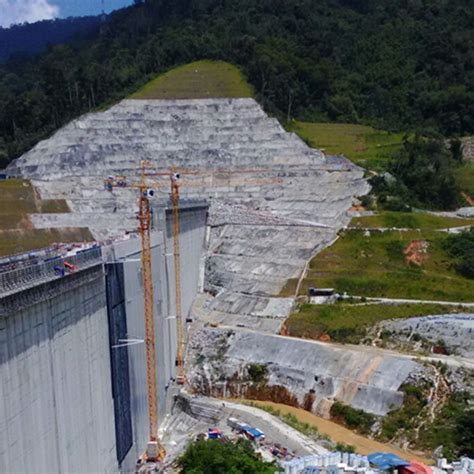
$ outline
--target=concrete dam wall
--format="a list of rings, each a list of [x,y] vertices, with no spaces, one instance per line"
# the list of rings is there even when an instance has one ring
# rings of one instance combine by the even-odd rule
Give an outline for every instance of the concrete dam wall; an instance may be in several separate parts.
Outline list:
[[[135,462],[144,450],[148,436],[148,421],[145,347],[143,343],[121,346],[123,340],[144,339],[143,293],[140,264],[140,239],[132,238],[105,246],[84,250],[74,255],[0,273],[0,434],[0,472],[23,472],[26,464],[34,467],[34,472],[134,472]],[[169,232],[170,210],[155,208],[156,229],[152,234],[152,254],[155,313],[157,385],[160,424],[169,409],[168,389],[175,375],[176,345],[176,321],[174,309],[174,269],[172,263],[172,238]],[[180,219],[183,317],[187,314],[198,289],[199,265],[203,250],[208,206],[202,202],[183,202]],[[75,267],[74,271],[61,274],[65,261]]]
[[[100,252],[94,252],[95,256],[68,277],[49,280],[45,269],[46,278],[22,284],[22,276],[29,277],[27,268],[23,275],[16,275],[19,292],[12,292],[0,300],[0,371],[1,377],[0,432],[2,437],[0,445],[0,472],[24,472],[25,464],[34,465],[37,472],[58,472],[91,471],[112,472],[116,466],[115,453],[113,402],[111,387],[109,344],[105,282]]]

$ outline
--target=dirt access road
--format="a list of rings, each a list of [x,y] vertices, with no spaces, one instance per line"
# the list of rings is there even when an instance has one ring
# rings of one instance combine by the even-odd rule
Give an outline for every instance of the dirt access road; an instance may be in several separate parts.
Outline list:
[[[260,406],[270,406],[275,409],[279,409],[282,414],[293,414],[299,421],[308,423],[316,427],[320,432],[329,436],[333,441],[353,445],[358,453],[365,455],[376,452],[390,452],[399,456],[403,459],[416,460],[426,464],[431,464],[434,462],[426,457],[412,453],[395,447],[389,444],[382,443],[357,434],[350,430],[336,423],[317,416],[305,410],[282,404],[270,402],[252,400],[251,402]]]

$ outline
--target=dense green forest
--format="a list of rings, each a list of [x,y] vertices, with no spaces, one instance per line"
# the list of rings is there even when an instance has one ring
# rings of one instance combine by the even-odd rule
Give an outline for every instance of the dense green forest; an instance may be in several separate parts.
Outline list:
[[[445,210],[454,209],[460,205],[460,188],[455,178],[455,172],[462,162],[462,157],[458,141],[452,139],[450,148],[445,144],[441,137],[422,137],[417,133],[411,140],[404,140],[402,148],[393,154],[387,166],[388,171],[393,175],[388,181],[385,175],[377,175],[369,180],[373,193],[376,197],[376,208],[394,211],[409,211],[413,208],[443,209]],[[372,196],[367,196],[362,199],[367,205],[371,200]]]
[[[240,66],[257,92],[258,98],[268,111],[276,115],[310,121],[332,121],[364,123],[391,130],[434,131],[450,137],[474,132],[474,39],[472,33],[474,14],[471,0],[281,0],[136,0],[135,5],[112,14],[100,32],[70,44],[52,47],[45,53],[33,59],[13,59],[0,67],[0,167],[75,116],[123,97],[154,76],[176,65],[203,58],[227,60]]]

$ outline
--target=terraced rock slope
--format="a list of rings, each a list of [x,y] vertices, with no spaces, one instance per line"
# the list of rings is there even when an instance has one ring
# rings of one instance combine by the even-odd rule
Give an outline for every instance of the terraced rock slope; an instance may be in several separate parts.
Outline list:
[[[330,409],[335,400],[376,415],[383,415],[402,404],[404,395],[399,389],[409,376],[424,370],[420,364],[409,358],[399,356],[394,353],[381,353],[366,347],[349,346],[345,347],[281,336],[267,335],[247,330],[230,330],[226,332],[218,329],[206,328],[195,334],[191,343],[195,353],[199,354],[199,360],[192,372],[192,380],[195,387],[210,395],[228,397],[266,399],[303,407],[328,418]],[[258,379],[249,369],[253,367],[266,368]]]
[[[31,179],[44,199],[66,199],[72,212],[68,214],[31,215],[32,223],[39,228],[87,226],[98,240],[113,238],[136,228],[136,195],[133,190],[120,189],[109,192],[104,189],[103,179],[111,175],[122,175],[129,179],[136,177],[141,160],[148,160],[157,168],[180,167],[198,169],[206,176],[189,175],[182,189],[183,195],[211,199],[209,254],[206,265],[206,288],[212,296],[203,303],[210,320],[263,328],[274,331],[289,311],[289,302],[273,300],[289,278],[298,277],[309,257],[332,241],[338,230],[349,222],[347,211],[355,198],[369,191],[361,170],[343,157],[329,156],[310,148],[294,134],[286,132],[276,119],[268,117],[259,105],[251,98],[224,99],[156,100],[125,100],[104,112],[87,114],[73,121],[10,165],[8,175]],[[235,176],[226,175],[224,171],[250,169],[256,171]],[[168,192],[168,182],[163,178],[163,193]]]

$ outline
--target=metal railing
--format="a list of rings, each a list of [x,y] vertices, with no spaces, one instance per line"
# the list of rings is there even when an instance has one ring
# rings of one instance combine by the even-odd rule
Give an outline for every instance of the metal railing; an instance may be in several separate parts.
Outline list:
[[[80,250],[74,255],[64,257],[60,256],[51,258],[27,267],[18,268],[4,273],[0,273],[0,297],[34,286],[37,284],[56,279],[92,266],[102,262],[102,257],[101,248],[98,246],[90,249]]]

